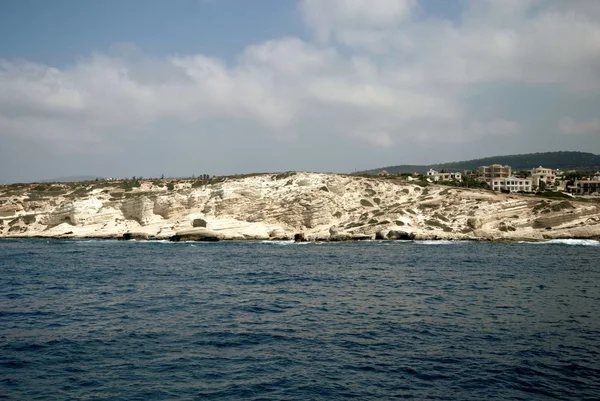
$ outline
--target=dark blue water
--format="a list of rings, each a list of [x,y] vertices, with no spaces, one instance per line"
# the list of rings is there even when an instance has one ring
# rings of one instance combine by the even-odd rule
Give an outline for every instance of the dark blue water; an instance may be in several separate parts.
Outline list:
[[[545,399],[600,400],[600,247],[562,244],[412,243],[267,244],[234,242],[206,244],[19,240],[0,242],[0,398],[19,400],[168,400],[240,399],[249,400],[383,399],[402,398],[462,400],[502,399]]]

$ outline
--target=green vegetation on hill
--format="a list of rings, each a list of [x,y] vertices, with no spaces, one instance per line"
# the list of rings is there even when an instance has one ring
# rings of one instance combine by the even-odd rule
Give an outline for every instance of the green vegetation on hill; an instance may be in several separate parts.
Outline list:
[[[596,155],[591,153],[571,151],[560,151],[556,152],[534,153],[529,154],[496,156],[465,161],[444,163],[431,165],[401,165],[384,167],[356,173],[359,174],[376,174],[384,170],[391,174],[408,173],[417,172],[422,174],[432,168],[438,171],[443,169],[454,172],[454,171],[475,170],[480,166],[494,164],[510,165],[514,171],[521,170],[528,170],[540,166],[557,169],[568,170],[592,171],[600,170],[600,155]]]

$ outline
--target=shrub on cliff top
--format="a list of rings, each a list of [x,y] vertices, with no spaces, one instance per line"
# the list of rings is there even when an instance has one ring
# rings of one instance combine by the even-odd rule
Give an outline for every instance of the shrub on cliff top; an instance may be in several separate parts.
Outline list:
[[[557,211],[568,209],[573,209],[575,208],[570,202],[566,201],[562,201],[562,202],[555,204],[551,205],[550,208],[551,210],[556,212]]]
[[[137,180],[133,180],[135,181],[124,181],[121,185],[122,188],[128,191],[132,190],[133,188],[137,188],[141,186],[141,183]]]
[[[50,185],[46,184],[41,184],[34,186],[32,189],[32,191],[45,191],[49,189],[50,187]]]
[[[289,172],[285,172],[277,174],[272,177],[273,180],[278,180],[287,178],[297,174],[295,171],[287,171]]]

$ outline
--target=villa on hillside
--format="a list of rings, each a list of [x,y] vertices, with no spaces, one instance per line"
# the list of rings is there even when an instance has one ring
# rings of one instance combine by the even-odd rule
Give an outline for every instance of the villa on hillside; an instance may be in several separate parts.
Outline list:
[[[510,177],[512,174],[512,167],[507,165],[503,166],[499,164],[493,164],[489,166],[480,166],[478,169],[479,180],[484,181],[489,183],[495,179],[502,179]]]
[[[532,192],[532,180],[529,178],[521,178],[510,176],[511,177],[500,178],[496,178],[487,183],[493,191],[498,191],[523,192]]]
[[[441,181],[458,181],[458,182],[462,181],[462,174],[459,172],[437,172],[436,170],[430,169],[431,170],[427,171],[426,176],[436,182]]]
[[[524,192],[533,192],[542,190],[567,191],[574,194],[584,195],[595,194],[600,195],[600,171],[583,179],[577,180],[572,185],[568,185],[569,181],[564,178],[566,173],[558,169],[548,168],[541,166],[526,170],[529,174],[524,174],[520,177],[513,176],[513,171],[510,165],[493,164],[488,166],[480,166],[475,174],[466,170],[464,173],[454,172],[439,172],[433,169],[429,169],[425,174],[428,181],[432,182],[451,181],[462,181],[464,177],[472,177],[480,181],[486,182],[491,190],[495,191]],[[528,178],[523,176],[531,174]]]
[[[580,195],[587,195],[596,194],[600,195],[600,180],[591,179],[593,180],[587,180],[575,180],[574,185],[569,187],[570,192]]]
[[[545,183],[544,184],[549,187],[553,187],[556,177],[555,171],[552,169],[540,166],[531,170],[532,187],[534,190],[539,188],[541,183]]]

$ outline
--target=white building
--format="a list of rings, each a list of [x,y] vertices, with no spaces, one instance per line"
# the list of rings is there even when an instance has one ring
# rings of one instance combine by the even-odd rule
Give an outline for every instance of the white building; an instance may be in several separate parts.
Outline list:
[[[462,174],[459,172],[454,172],[450,173],[438,172],[432,169],[430,169],[426,174],[428,178],[430,178],[434,181],[436,182],[441,181],[462,181]]]
[[[574,185],[570,187],[571,192],[581,195],[592,195],[592,194],[596,195],[600,194],[600,180],[575,180]]]
[[[507,190],[511,192],[532,192],[532,180],[529,178],[520,178],[511,176],[504,178],[496,178],[488,183],[491,189],[495,191]]]
[[[549,168],[545,168],[540,166],[531,170],[531,175],[533,188],[537,189],[542,182],[547,186],[552,187],[556,178],[554,170]]]

